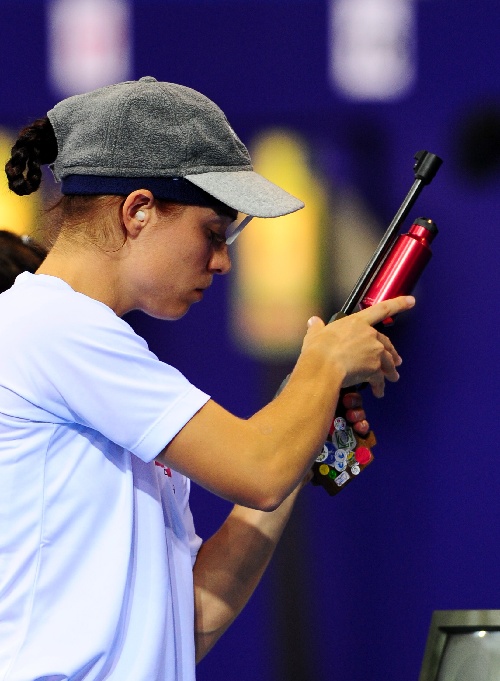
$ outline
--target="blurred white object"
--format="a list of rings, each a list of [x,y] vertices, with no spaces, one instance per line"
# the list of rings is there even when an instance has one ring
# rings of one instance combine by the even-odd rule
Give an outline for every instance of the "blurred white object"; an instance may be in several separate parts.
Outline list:
[[[52,86],[61,95],[68,96],[84,92],[113,83],[130,79],[132,70],[130,23],[131,10],[128,0],[53,0],[47,5],[48,19],[48,36],[49,78]]]
[[[416,8],[416,0],[330,0],[329,70],[332,84],[346,96],[361,101],[379,101],[395,99],[407,94],[416,77],[416,54],[415,47],[417,43]]]

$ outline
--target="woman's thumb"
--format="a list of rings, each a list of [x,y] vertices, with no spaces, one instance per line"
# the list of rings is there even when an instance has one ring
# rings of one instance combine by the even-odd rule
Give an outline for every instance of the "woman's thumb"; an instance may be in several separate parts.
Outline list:
[[[308,320],[307,324],[307,328],[308,330],[316,328],[314,327],[322,328],[326,325],[324,323],[319,317],[315,316],[313,316]]]

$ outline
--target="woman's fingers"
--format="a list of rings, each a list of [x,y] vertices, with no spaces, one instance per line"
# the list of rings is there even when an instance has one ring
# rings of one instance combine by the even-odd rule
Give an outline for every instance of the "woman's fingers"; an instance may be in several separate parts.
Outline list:
[[[389,317],[391,317],[398,313],[412,308],[415,304],[415,298],[412,296],[401,296],[399,297],[380,302],[357,313],[359,315],[365,319],[372,327]]]
[[[353,314],[341,318],[326,326],[320,318],[312,317],[308,322],[308,329],[304,339],[302,352],[310,352],[322,362],[326,359],[332,361],[334,366],[345,372],[342,386],[347,387],[367,382],[371,385],[373,393],[378,397],[383,397],[385,380],[395,382],[400,378],[396,368],[401,364],[402,360],[390,340],[373,326],[385,319],[410,308],[416,303],[412,296],[401,296],[377,304]]]
[[[389,338],[383,334],[379,332],[377,337],[380,342],[384,347],[385,351],[389,354],[393,361],[396,367],[402,364],[402,359],[396,350]]]
[[[343,405],[346,409],[354,409],[362,406],[362,399],[361,395],[357,392],[351,392],[345,394],[342,401]]]
[[[354,423],[352,427],[355,432],[363,437],[366,436],[369,431],[370,427],[368,421],[364,420]]]
[[[382,398],[384,396],[385,386],[385,376],[380,372],[378,372],[370,377],[367,382],[371,385],[373,395],[378,398]]]
[[[353,430],[361,436],[365,436],[369,430],[369,424],[366,418],[366,414],[362,406],[362,398],[360,394],[356,392],[344,394],[342,401],[343,405],[346,409],[346,418],[352,425]]]
[[[353,423],[359,422],[366,419],[366,412],[362,409],[351,409],[346,411],[346,416],[347,420]]]
[[[392,382],[395,382],[399,380],[399,374],[396,368],[393,357],[385,350],[381,357],[381,370],[385,379],[386,379]]]
[[[387,336],[379,332],[377,338],[383,347],[383,350],[380,357],[380,371],[375,373],[368,381],[372,386],[374,393],[377,397],[382,397],[384,393],[384,386],[385,380],[392,382],[397,382],[400,377],[396,368],[402,364],[402,359]]]

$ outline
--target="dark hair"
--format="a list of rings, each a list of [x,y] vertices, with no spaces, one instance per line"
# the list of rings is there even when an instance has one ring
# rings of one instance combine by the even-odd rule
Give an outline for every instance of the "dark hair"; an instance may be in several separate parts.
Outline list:
[[[46,250],[29,237],[21,237],[11,232],[4,230],[0,230],[0,293],[10,288],[13,284],[16,277],[21,273],[25,271],[33,273],[37,270],[43,261],[46,255]]]
[[[55,134],[49,119],[46,117],[38,119],[26,127],[20,132],[17,140],[11,150],[11,157],[5,166],[5,170],[8,180],[9,188],[20,196],[31,194],[39,188],[42,177],[41,166],[55,161],[58,149]]]

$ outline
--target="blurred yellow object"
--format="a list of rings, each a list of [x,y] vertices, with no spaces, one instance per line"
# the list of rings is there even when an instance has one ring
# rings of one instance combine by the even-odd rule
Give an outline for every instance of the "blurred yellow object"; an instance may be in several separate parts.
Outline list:
[[[299,350],[305,333],[307,320],[311,315],[321,313],[321,259],[320,254],[321,224],[326,208],[326,190],[309,165],[309,153],[305,142],[296,135],[282,129],[273,129],[260,135],[250,147],[255,170],[305,202],[305,208],[289,215],[271,219],[254,218],[235,243],[236,249],[235,283],[232,300],[233,332],[238,342],[250,354],[261,357],[293,357]]]
[[[29,235],[34,232],[37,215],[41,208],[41,204],[39,194],[35,193],[29,196],[20,197],[9,189],[4,169],[5,164],[10,157],[11,153],[11,149],[15,140],[6,130],[0,128],[0,229],[5,229],[21,235]]]

